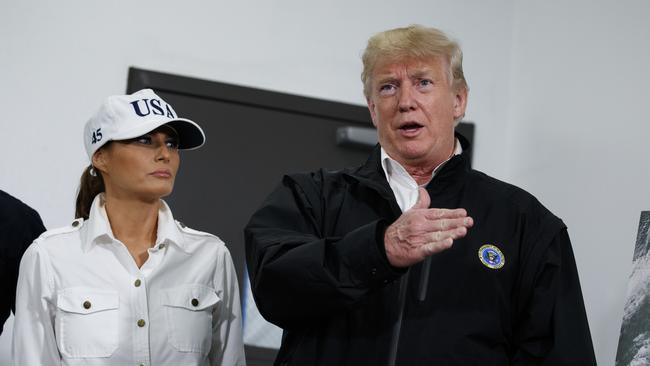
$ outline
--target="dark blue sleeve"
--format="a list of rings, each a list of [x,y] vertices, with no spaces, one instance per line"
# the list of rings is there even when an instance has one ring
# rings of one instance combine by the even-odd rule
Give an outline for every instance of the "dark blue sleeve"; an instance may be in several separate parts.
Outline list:
[[[45,229],[38,213],[26,205],[4,193],[0,198],[0,302],[0,324],[4,324],[11,312],[15,310],[15,303],[16,285],[21,257],[27,248]]]

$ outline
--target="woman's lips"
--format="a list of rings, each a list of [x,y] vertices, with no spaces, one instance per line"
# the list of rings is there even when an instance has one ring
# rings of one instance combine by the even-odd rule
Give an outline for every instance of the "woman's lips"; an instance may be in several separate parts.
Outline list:
[[[171,178],[171,172],[166,170],[158,170],[151,173],[149,174],[151,175],[160,178]]]

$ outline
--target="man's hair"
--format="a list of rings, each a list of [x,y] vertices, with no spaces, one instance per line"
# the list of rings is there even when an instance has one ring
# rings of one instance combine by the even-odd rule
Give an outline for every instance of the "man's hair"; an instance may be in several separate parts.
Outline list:
[[[448,61],[450,68],[449,78],[455,89],[462,88],[469,89],[462,68],[462,52],[458,43],[452,40],[443,32],[435,28],[418,25],[411,25],[404,28],[397,28],[378,33],[370,38],[362,57],[363,67],[361,78],[364,85],[364,95],[369,99],[371,92],[371,77],[374,69],[379,61],[396,61],[402,59],[426,60],[431,58],[442,57]]]

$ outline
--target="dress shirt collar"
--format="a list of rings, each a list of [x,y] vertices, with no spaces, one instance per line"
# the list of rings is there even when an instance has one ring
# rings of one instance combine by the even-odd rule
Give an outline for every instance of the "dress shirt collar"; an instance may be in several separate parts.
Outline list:
[[[117,241],[112,231],[105,208],[104,194],[100,193],[94,199],[91,207],[88,220],[86,220],[82,229],[82,244],[84,251],[88,251],[92,249],[93,245],[111,243]],[[162,199],[158,215],[157,236],[154,248],[156,248],[162,243],[167,242],[175,245],[185,252],[189,252],[182,238],[183,235],[175,222],[169,207]]]
[[[387,181],[390,183],[391,181],[396,180],[403,185],[412,186],[413,188],[417,188],[417,183],[401,164],[389,156],[382,146],[381,148],[380,157],[381,165]],[[432,172],[431,180],[439,170],[454,156],[462,154],[463,150],[460,142],[456,137],[454,152],[449,157],[449,158],[437,166]],[[421,186],[425,187],[428,182]]]

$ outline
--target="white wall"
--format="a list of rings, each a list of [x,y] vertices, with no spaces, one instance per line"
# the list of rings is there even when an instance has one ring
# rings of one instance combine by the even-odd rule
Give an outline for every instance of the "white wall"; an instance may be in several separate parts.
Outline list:
[[[642,167],[643,155],[648,156],[641,129],[647,133],[647,110],[640,110],[644,81],[648,82],[647,26],[641,22],[649,7],[643,1],[614,7],[614,0],[595,7],[591,2],[567,4],[553,0],[549,6],[511,0],[483,1],[431,0],[306,2],[302,1],[212,2],[116,1],[105,3],[78,0],[62,2],[9,0],[0,6],[0,129],[4,136],[0,149],[0,187],[39,210],[48,228],[64,225],[71,221],[77,180],[87,162],[81,140],[82,125],[106,95],[125,92],[127,67],[132,66],[346,102],[362,104],[360,55],[368,36],[380,30],[415,23],[437,26],[460,40],[465,52],[465,67],[471,90],[467,119],[477,122],[475,166],[491,175],[523,185],[566,220],[571,230],[600,364],[611,364],[638,215],[649,194],[639,188],[645,172],[627,173],[630,167]],[[8,331],[0,339],[0,364],[7,363]],[[603,44],[591,39],[593,28],[607,41]],[[635,56],[630,61],[616,56],[617,49]],[[538,29],[560,26],[548,34]],[[583,127],[596,133],[584,138]],[[576,72],[580,83],[568,82]],[[615,153],[603,154],[602,150],[615,147]],[[628,23],[623,17],[636,19],[637,25]],[[636,131],[624,136],[622,127]],[[553,56],[560,48],[566,56]]]
[[[511,96],[508,130],[509,138],[507,165],[511,182],[533,192],[567,224],[573,243],[597,357],[600,365],[613,365],[615,356],[628,277],[630,272],[640,210],[650,210],[650,168],[650,91],[650,2],[643,0],[631,1],[516,1]]]
[[[396,8],[393,3],[329,1],[326,5],[298,1],[204,2],[119,1],[104,3],[81,1],[52,2],[27,0],[4,5],[0,15],[0,79],[0,97],[3,113],[0,127],[11,134],[0,147],[2,170],[13,173],[0,175],[0,186],[35,207],[42,215],[48,228],[67,224],[72,216],[74,194],[82,167],[87,164],[81,141],[82,126],[106,95],[125,92],[127,67],[133,66],[341,101],[364,104],[359,76],[361,70],[360,55],[368,37],[377,31],[414,22],[437,25],[459,38],[468,49],[467,74],[474,88],[468,118],[481,122],[479,130],[485,142],[491,137],[502,139],[499,129],[505,122],[506,110],[503,101],[507,86],[504,82],[508,68],[511,32],[511,1],[499,1],[477,13],[469,4],[450,1],[406,1]],[[490,170],[505,172],[497,157],[503,157],[504,150],[496,144],[477,153],[478,163]],[[495,35],[494,40],[486,44],[484,34]],[[459,22],[459,18],[466,18],[471,27]]]

